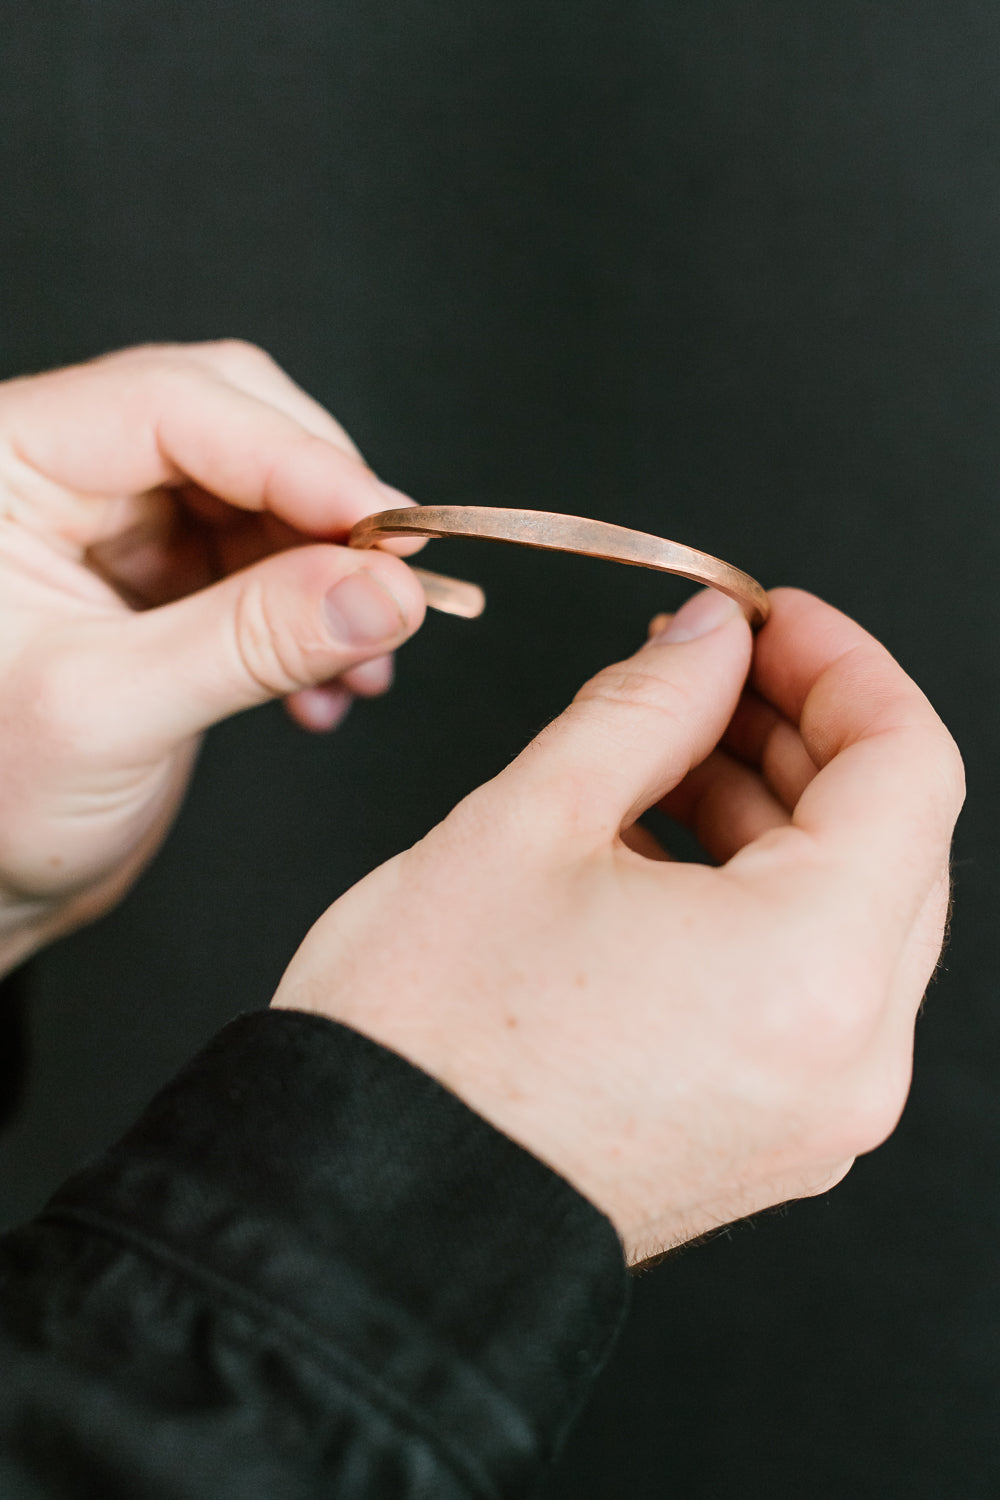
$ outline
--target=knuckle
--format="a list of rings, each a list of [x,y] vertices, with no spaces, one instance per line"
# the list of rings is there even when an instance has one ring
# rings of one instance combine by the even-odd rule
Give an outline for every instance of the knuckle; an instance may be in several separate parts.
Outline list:
[[[873,1027],[861,1004],[841,1003],[839,994],[821,1001],[804,999],[800,992],[794,1017],[785,1013],[776,1026],[772,1015],[765,1040],[769,1061],[768,1070],[778,1097],[785,1097],[794,1112],[820,1129],[840,1121],[840,1103],[852,1086],[872,1039]]]
[[[692,723],[698,715],[692,684],[663,679],[632,664],[605,669],[581,689],[568,710],[570,720],[582,714],[587,714],[587,736],[594,744],[603,746],[611,754],[629,752],[655,736],[662,747],[666,763],[673,747],[680,753],[689,740]]]
[[[811,1016],[815,1039],[822,1055],[845,1066],[864,1056],[870,1046],[881,1015],[881,996],[873,993],[870,984],[853,982],[851,975],[825,997],[822,1004],[813,1001]]]
[[[261,347],[251,341],[239,338],[226,338],[208,343],[202,346],[205,352],[218,367],[234,373],[243,372],[257,372],[275,368],[275,363],[271,356]]]
[[[631,709],[645,715],[661,716],[673,723],[683,720],[691,697],[690,691],[685,683],[663,677],[643,668],[633,660],[606,668],[587,683],[576,696],[574,703],[605,703],[619,709]]]
[[[816,1165],[803,1180],[799,1196],[806,1197],[822,1196],[836,1187],[846,1176],[854,1165],[855,1157],[851,1155],[835,1163],[828,1162]]]
[[[179,370],[189,370],[196,362],[188,345],[171,343],[146,343],[103,357],[109,362],[132,364],[138,367],[138,373],[154,377],[162,373],[171,374]]]
[[[945,743],[942,755],[941,775],[946,803],[951,812],[953,820],[956,820],[964,804],[966,795],[966,775],[964,761],[956,743],[950,734],[945,730]]]
[[[947,849],[950,845],[954,829],[965,800],[966,786],[964,762],[956,744],[942,724],[929,744],[925,730],[922,745],[914,745],[914,753],[919,754],[925,773],[920,784],[919,800],[911,793],[913,808],[911,826],[921,846],[931,849]]]
[[[259,580],[248,579],[240,592],[232,618],[232,644],[237,672],[257,686],[263,699],[277,697],[309,685],[330,672],[310,669],[311,657],[320,655],[318,645],[311,650],[308,643],[298,640],[294,632],[279,617],[269,591]],[[329,649],[323,653],[323,665],[329,667]]]
[[[874,1150],[890,1136],[898,1124],[909,1092],[910,1076],[909,1055],[877,1069],[868,1069],[846,1092],[834,1114],[823,1147],[845,1156],[858,1156]]]
[[[764,1043],[776,1063],[807,1092],[815,1084],[824,1089],[839,1079],[849,1079],[866,1066],[882,1026],[891,980],[875,950],[844,929],[832,934],[814,929],[803,933],[801,943],[772,974],[769,1001],[765,1009]]]
[[[163,382],[172,385],[179,379],[190,380],[193,376],[211,374],[228,378],[253,375],[276,368],[274,361],[264,349],[248,341],[235,338],[193,343],[160,343],[140,345],[105,357],[105,359],[135,365],[138,377],[144,377],[159,387]]]
[[[806,1125],[809,1158],[815,1161],[845,1160],[875,1149],[892,1133],[901,1115],[909,1090],[912,1060],[912,1042],[885,1034],[884,996],[872,988],[831,987],[825,995],[808,997],[794,1027],[786,1028],[773,1052],[780,1072],[796,1079],[789,1098],[795,1101],[793,1111]]]
[[[183,345],[158,345],[144,347],[130,352],[135,358],[135,382],[150,401],[154,410],[160,410],[164,403],[180,393],[192,380],[204,379],[204,368]]]

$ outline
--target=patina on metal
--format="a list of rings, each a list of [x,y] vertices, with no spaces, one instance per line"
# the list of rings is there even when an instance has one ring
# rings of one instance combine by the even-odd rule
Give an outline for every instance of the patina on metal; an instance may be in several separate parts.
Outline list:
[[[418,506],[384,511],[365,518],[353,528],[348,543],[355,547],[372,547],[389,538],[413,536],[440,537],[452,536],[475,537],[600,558],[670,573],[718,590],[736,601],[754,630],[766,622],[770,607],[766,591],[752,577],[720,559],[676,542],[597,520],[551,512],[474,506]],[[486,599],[477,586],[416,569],[430,606],[471,619],[482,612]]]

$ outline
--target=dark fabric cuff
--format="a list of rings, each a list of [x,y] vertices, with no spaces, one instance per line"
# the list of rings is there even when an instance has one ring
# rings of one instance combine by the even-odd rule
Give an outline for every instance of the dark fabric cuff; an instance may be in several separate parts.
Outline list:
[[[22,1100],[27,1062],[26,985],[27,968],[23,966],[0,978],[0,1131],[12,1120]]]
[[[409,1062],[346,1027],[307,1014],[279,1011],[246,1015],[228,1026],[157,1098],[122,1142],[56,1194],[42,1217],[88,1224],[174,1266],[264,1319],[290,1325],[341,1364],[368,1399],[449,1451],[449,1460],[487,1491],[514,1489],[550,1458],[609,1350],[624,1311],[627,1279],[621,1248],[611,1224],[567,1183]]]

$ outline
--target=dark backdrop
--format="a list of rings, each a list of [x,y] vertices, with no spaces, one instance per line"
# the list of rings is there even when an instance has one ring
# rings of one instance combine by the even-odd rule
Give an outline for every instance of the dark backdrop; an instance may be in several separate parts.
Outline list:
[[[968,1500],[1000,1494],[998,1232],[997,765],[1000,746],[996,505],[1000,420],[1000,11],[993,0],[626,0],[272,0],[25,0],[0,6],[0,368],[11,375],[140,340],[242,335],[262,343],[341,418],[385,478],[426,501],[505,503],[578,511],[665,533],[729,558],[768,581],[810,586],[870,626],[926,688],[965,748],[972,790],[958,845],[955,939],[920,1026],[915,1093],[898,1134],[832,1196],[745,1224],[639,1280],[627,1333],[548,1490],[551,1497],[895,1497]],[[357,709],[334,740],[308,739],[271,708],[233,721],[210,737],[188,805],[158,864],[112,918],[52,950],[30,971],[34,1079],[18,1123],[0,1147],[4,1220],[31,1212],[54,1183],[115,1133],[168,1073],[235,1010],[264,1003],[307,925],[349,882],[414,838],[518,748],[592,671],[638,641],[651,612],[683,594],[668,580],[595,563],[443,542],[433,561],[487,583],[491,610],[475,625],[436,619],[403,654],[393,696]]]

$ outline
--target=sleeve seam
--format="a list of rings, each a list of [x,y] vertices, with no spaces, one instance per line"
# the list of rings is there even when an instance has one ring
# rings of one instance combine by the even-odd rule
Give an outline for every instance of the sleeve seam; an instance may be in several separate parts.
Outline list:
[[[294,1343],[313,1360],[332,1368],[348,1390],[378,1409],[395,1425],[404,1425],[427,1442],[470,1492],[483,1500],[498,1500],[501,1493],[472,1456],[454,1448],[408,1401],[378,1379],[369,1368],[317,1336],[299,1317],[258,1293],[228,1279],[225,1275],[205,1266],[142,1231],[91,1210],[52,1208],[40,1215],[38,1223],[62,1224],[94,1231],[212,1291],[236,1309],[269,1326],[288,1346]],[[515,1414],[524,1439],[531,1441],[524,1416],[501,1395],[507,1421]]]

